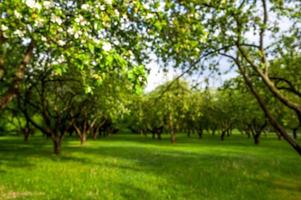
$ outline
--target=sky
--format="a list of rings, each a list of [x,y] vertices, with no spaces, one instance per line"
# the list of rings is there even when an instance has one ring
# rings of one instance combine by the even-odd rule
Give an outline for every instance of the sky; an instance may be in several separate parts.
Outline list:
[[[192,84],[198,83],[199,87],[203,88],[206,87],[206,80],[210,81],[209,82],[209,86],[212,88],[216,88],[222,85],[224,81],[232,78],[237,76],[237,74],[235,70],[234,69],[227,73],[226,74],[226,69],[229,69],[228,65],[229,65],[226,60],[222,60],[220,64],[225,66],[225,67],[221,69],[221,75],[216,74],[212,74],[209,70],[205,70],[200,76],[197,72],[195,74],[191,76],[187,75],[183,76],[184,79],[188,81]],[[179,70],[175,72],[175,70],[170,68],[168,72],[163,72],[162,68],[160,68],[160,65],[153,60],[146,66],[150,71],[149,75],[148,76],[148,81],[145,90],[147,92],[149,92],[153,90],[158,86],[177,77],[178,76],[183,72]]]

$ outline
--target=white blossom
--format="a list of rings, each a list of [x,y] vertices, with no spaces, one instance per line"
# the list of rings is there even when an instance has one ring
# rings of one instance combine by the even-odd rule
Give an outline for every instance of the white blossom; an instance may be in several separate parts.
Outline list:
[[[67,29],[67,33],[71,35],[75,34],[74,33],[74,29],[70,27]]]
[[[8,30],[8,27],[2,24],[1,26],[1,30],[4,31]]]
[[[62,55],[58,58],[57,62],[59,63],[63,63],[65,61],[65,57]]]
[[[63,46],[67,43],[66,42],[62,40],[59,40],[58,43],[58,45]]]
[[[94,16],[98,19],[100,19],[100,15],[98,13]]]
[[[53,2],[48,1],[44,1],[43,4],[43,6],[47,9],[49,9],[53,7],[54,6]]]
[[[63,22],[61,18],[59,16],[52,14],[51,17],[51,21],[54,23],[58,23],[56,24],[61,25]]]
[[[15,10],[14,13],[15,17],[18,19],[20,19],[22,16],[19,12]]]
[[[31,8],[40,10],[42,8],[40,3],[39,3],[34,0],[25,0],[25,4],[29,7]]]
[[[74,35],[75,39],[77,39],[82,35],[82,31],[77,31],[77,33],[76,31]]]
[[[113,2],[113,0],[104,0],[105,3],[109,5],[111,5]]]
[[[100,5],[99,8],[102,12],[103,11],[105,10],[105,6],[104,5]]]
[[[98,8],[103,11],[104,9],[105,11],[105,6],[99,2],[98,1],[95,5],[96,8]]]
[[[83,16],[81,15],[79,15],[79,16],[75,18],[75,22],[81,25],[86,25],[87,23]]]
[[[104,51],[110,51],[112,48],[111,44],[107,42],[104,42],[103,45],[103,47],[102,47]]]
[[[47,40],[47,38],[43,36],[41,37],[41,41],[46,42]]]
[[[15,30],[17,31],[13,31],[15,32],[13,33],[19,37],[24,37],[24,32],[23,32],[20,30]]]
[[[152,13],[148,13],[146,17],[146,19],[152,19],[154,16],[154,14]]]
[[[89,10],[90,8],[91,7],[87,4],[83,4],[81,7],[81,9],[85,10]]]
[[[115,11],[114,11],[116,16],[119,17],[120,15],[120,13],[116,8]]]
[[[64,32],[63,28],[61,27],[60,26],[57,30],[57,32],[61,32],[60,33]]]

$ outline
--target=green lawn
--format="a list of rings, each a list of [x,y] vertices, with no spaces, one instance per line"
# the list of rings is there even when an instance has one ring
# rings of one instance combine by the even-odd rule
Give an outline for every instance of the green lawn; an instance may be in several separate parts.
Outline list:
[[[234,135],[221,142],[219,138],[207,135],[200,141],[195,137],[187,138],[183,135],[178,137],[177,144],[172,145],[166,137],[162,142],[141,136],[119,134],[106,138],[100,138],[96,141],[89,140],[83,147],[75,138],[68,138],[64,140],[61,158],[52,154],[52,143],[43,138],[37,136],[31,139],[29,144],[23,144],[21,137],[0,137],[0,199],[110,199],[140,199],[144,200],[149,199],[183,199],[192,200],[209,199],[232,200],[249,199],[294,200],[301,199],[301,158],[283,141],[279,141],[275,138],[262,138],[260,146],[254,146],[252,140],[239,135]]]

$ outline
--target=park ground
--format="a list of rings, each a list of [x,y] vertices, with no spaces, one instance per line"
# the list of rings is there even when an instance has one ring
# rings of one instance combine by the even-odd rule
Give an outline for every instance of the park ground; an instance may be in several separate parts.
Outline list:
[[[134,135],[118,134],[105,138],[100,138],[96,141],[88,140],[86,144],[80,146],[78,138],[65,138],[62,149],[62,153],[60,157],[52,155],[52,142],[40,136],[33,136],[28,144],[24,144],[21,137],[6,136],[0,137],[0,199],[31,199],[35,200],[48,199],[110,199],[114,200],[121,199],[141,199],[145,200],[162,199],[184,199],[191,200],[195,199],[226,200],[258,199],[267,200],[301,200],[301,157],[284,141],[278,141],[274,136],[263,137],[259,146],[255,146],[252,140],[240,135],[232,135],[222,142],[217,136],[205,135],[201,141],[195,135],[191,138],[179,134],[175,145],[170,144],[167,134],[162,141],[154,140],[149,137]]]

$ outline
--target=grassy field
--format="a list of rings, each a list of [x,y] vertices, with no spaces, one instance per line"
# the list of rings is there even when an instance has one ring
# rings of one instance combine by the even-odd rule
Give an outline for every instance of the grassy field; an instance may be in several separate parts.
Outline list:
[[[125,199],[151,199],[184,199],[191,200],[195,199],[226,200],[249,199],[294,200],[301,199],[301,158],[283,141],[279,141],[275,138],[262,138],[260,146],[254,146],[252,140],[239,135],[234,135],[221,142],[218,137],[206,135],[201,141],[196,138],[187,138],[183,135],[178,137],[177,144],[171,145],[167,137],[160,141],[154,140],[140,136],[120,134],[94,141],[90,140],[82,147],[75,138],[66,138],[64,142],[61,157],[52,156],[52,143],[41,137],[32,137],[29,144],[22,143],[22,138],[14,137],[0,137],[0,199]]]

